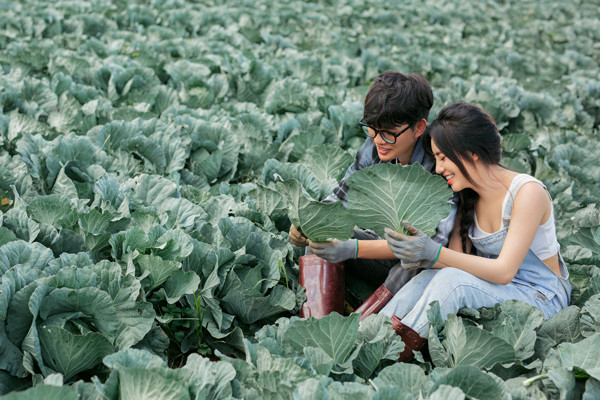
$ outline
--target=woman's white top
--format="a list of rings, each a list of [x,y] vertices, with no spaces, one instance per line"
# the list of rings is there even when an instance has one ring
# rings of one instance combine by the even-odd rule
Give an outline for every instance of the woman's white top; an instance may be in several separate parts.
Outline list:
[[[547,221],[543,224],[539,225],[530,248],[535,255],[541,260],[545,260],[557,254],[560,248],[556,234],[554,212],[553,206],[551,201],[551,214]],[[502,215],[505,215],[505,209],[508,203],[512,205],[508,200],[512,197],[513,201],[517,193],[524,183],[531,182],[536,182],[541,185],[546,189],[542,182],[527,174],[519,174],[513,178],[505,197],[502,208]],[[472,236],[478,238],[484,237],[491,234],[484,231],[479,227],[476,214],[474,214],[474,225],[472,231]],[[501,230],[503,225],[501,223]]]

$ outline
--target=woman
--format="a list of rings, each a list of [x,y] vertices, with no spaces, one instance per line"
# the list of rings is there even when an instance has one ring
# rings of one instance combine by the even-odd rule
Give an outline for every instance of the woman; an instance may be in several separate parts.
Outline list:
[[[559,251],[551,199],[544,185],[538,180],[526,174],[520,174],[501,166],[501,138],[493,119],[479,107],[463,103],[455,103],[443,108],[428,130],[424,140],[436,159],[436,172],[444,177],[453,190],[459,194],[458,215],[447,247],[443,247],[406,222],[405,226],[412,236],[388,230],[385,236],[390,248],[403,263],[421,263],[431,268],[418,275],[403,287],[381,311],[392,318],[393,327],[407,345],[400,357],[402,361],[411,360],[414,351],[424,346],[429,329],[426,311],[432,301],[438,301],[444,318],[448,313],[455,313],[462,307],[476,308],[495,304],[510,299],[517,299],[542,309],[547,319],[569,304],[571,289],[566,268]]]

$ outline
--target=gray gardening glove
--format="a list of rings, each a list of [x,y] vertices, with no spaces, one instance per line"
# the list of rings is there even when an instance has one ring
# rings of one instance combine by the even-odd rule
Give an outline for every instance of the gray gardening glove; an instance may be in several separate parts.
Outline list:
[[[402,259],[400,263],[403,269],[408,271],[412,270],[423,269],[428,269],[432,267],[433,263],[429,261],[425,260],[421,260],[416,262],[406,262]]]
[[[421,231],[413,227],[410,223],[403,221],[402,224],[413,236],[405,235],[386,228],[384,236],[388,243],[388,245],[396,257],[402,260],[403,264],[407,266],[411,266],[411,264],[415,264],[422,260],[426,262],[429,268],[437,259],[442,245],[436,242],[430,238]]]
[[[384,285],[392,294],[396,294],[400,289],[421,271],[416,269],[404,269],[402,264],[397,262],[390,270],[385,280]]]
[[[358,239],[351,239],[344,241],[335,239],[325,242],[317,242],[309,241],[309,248],[314,254],[332,263],[341,262],[350,259],[354,259],[357,257],[358,247]]]

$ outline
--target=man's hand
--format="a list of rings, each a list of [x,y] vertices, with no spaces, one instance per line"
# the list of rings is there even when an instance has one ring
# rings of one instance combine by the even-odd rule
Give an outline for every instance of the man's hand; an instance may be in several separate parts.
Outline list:
[[[396,257],[402,260],[403,268],[407,269],[417,265],[425,265],[430,266],[434,264],[441,250],[441,245],[430,238],[421,231],[413,227],[410,223],[403,221],[403,225],[413,236],[405,235],[386,228],[384,236],[388,243],[388,245]],[[418,263],[423,260],[425,263]]]
[[[290,228],[289,235],[290,242],[294,245],[300,247],[304,247],[308,246],[309,242],[307,238],[303,233],[300,228],[297,228],[292,224]]]
[[[357,258],[358,247],[358,243],[357,239],[350,239],[345,241],[335,240],[324,242],[317,242],[309,241],[309,248],[314,254],[330,262],[334,263]]]

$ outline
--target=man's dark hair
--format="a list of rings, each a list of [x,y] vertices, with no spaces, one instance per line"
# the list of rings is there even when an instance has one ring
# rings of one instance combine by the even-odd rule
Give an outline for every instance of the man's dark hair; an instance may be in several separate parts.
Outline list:
[[[392,129],[397,125],[408,124],[412,126],[422,119],[427,119],[433,103],[433,94],[430,84],[424,77],[417,73],[405,74],[395,71],[386,71],[376,77],[365,98],[363,115],[365,124],[381,129]]]

